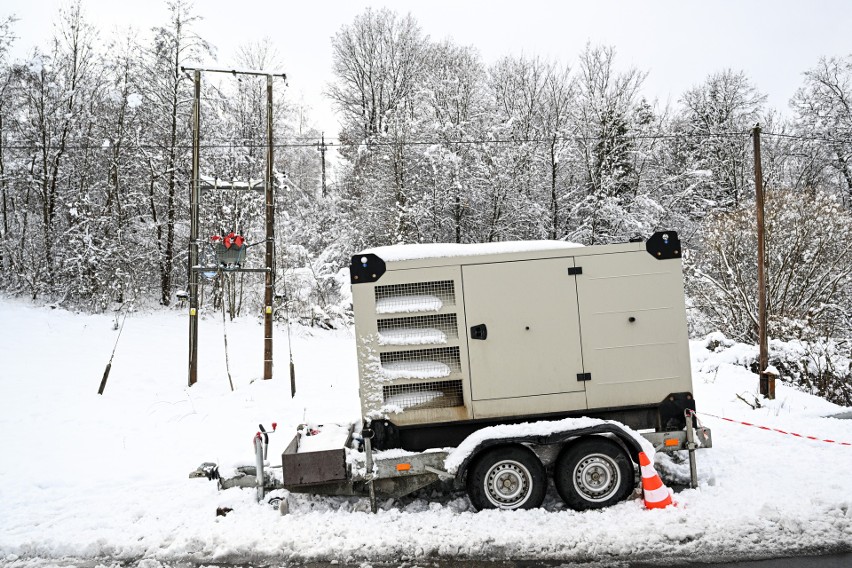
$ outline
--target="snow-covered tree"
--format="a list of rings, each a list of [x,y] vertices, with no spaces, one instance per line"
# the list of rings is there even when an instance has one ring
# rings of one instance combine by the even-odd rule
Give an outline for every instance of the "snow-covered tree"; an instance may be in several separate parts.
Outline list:
[[[760,120],[766,97],[760,93],[744,73],[728,69],[711,74],[703,83],[687,91],[680,99],[682,110],[674,125],[675,132],[684,136],[680,151],[687,153],[689,168],[710,173],[700,178],[705,182],[693,192],[695,199],[703,200],[711,209],[722,210],[736,206],[750,194],[748,188],[753,178],[751,147],[748,133]]]
[[[835,173],[841,181],[838,185],[844,189],[848,202],[852,201],[852,129],[852,56],[821,58],[815,67],[805,72],[805,81],[803,86],[798,90],[791,103],[797,114],[797,132],[804,137],[809,138],[803,146],[814,157],[810,164],[812,171],[811,177],[817,178],[823,169],[829,169]]]
[[[354,197],[364,212],[369,211],[370,222],[359,227],[368,242],[401,242],[412,238],[413,230],[409,220],[410,179],[414,165],[411,161],[412,150],[407,144],[415,127],[418,89],[425,67],[426,42],[419,25],[411,15],[401,17],[386,8],[376,11],[368,8],[349,25],[345,26],[332,38],[334,82],[329,86],[328,93],[343,117],[340,139],[344,144],[340,151],[352,162],[356,193]]]
[[[646,74],[633,67],[620,73],[616,68],[614,48],[589,46],[581,53],[577,73],[577,102],[574,108],[573,129],[575,140],[575,162],[583,189],[583,196],[578,202],[568,235],[570,240],[591,244],[624,240],[633,234],[625,234],[626,228],[622,221],[629,214],[634,203],[639,182],[635,165],[635,153],[640,150],[638,138],[639,127],[648,117],[645,104],[639,95]]]
[[[819,190],[809,191],[774,190],[767,192],[765,203],[766,243],[769,331],[770,337],[782,339],[812,339],[816,337],[848,337],[852,330],[852,223],[852,215],[840,202],[836,195]],[[704,248],[691,259],[690,276],[687,280],[689,292],[715,328],[739,340],[754,341],[757,337],[756,217],[753,203],[744,203],[730,211],[715,214],[707,223]]]

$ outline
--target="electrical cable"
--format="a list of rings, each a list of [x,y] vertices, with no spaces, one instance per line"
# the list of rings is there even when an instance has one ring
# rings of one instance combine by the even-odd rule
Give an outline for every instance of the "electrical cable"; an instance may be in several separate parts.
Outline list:
[[[123,330],[129,310],[125,310],[121,325],[118,329],[119,332],[116,339],[110,358],[106,367],[99,387],[98,394],[102,396],[111,370],[111,365],[113,361],[114,355],[117,349],[117,346]],[[119,312],[124,309],[127,304],[123,304],[119,309]],[[116,318],[116,324],[117,322],[117,313]]]
[[[220,281],[220,299],[222,311],[223,330],[224,348],[226,370],[230,386],[232,392],[234,391],[234,387],[230,370],[229,363],[227,336],[226,316],[225,311],[225,282],[224,273],[220,265],[218,270]]]
[[[343,142],[338,138],[331,137],[326,140],[327,146],[331,143],[344,147],[363,146],[427,146],[443,144],[472,145],[483,144],[516,144],[564,142],[597,142],[604,139],[600,137],[573,136],[554,136],[556,137],[533,138],[481,138],[445,140],[385,141],[378,140],[366,142],[352,143]],[[735,138],[748,136],[751,131],[739,131],[735,132],[656,134],[640,134],[623,136],[623,140],[648,140],[690,138]],[[198,149],[232,149],[236,148],[259,149],[268,149],[268,144],[237,144],[229,142],[225,143],[201,144]],[[273,144],[272,148],[315,148],[318,142],[314,138],[309,142],[292,141]],[[110,150],[113,146],[82,145],[65,145],[65,150]],[[3,147],[9,150],[37,150],[43,147],[38,145],[19,145],[14,144]],[[162,145],[150,144],[132,146],[139,149],[162,149]],[[175,145],[175,149],[190,150],[192,145]],[[778,135],[770,133],[761,132],[766,135]],[[784,135],[788,137],[795,137],[792,135]]]

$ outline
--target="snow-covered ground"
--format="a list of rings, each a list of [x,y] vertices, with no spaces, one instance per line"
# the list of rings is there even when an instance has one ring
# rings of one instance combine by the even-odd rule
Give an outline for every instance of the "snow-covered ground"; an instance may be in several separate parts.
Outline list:
[[[699,452],[700,487],[676,494],[677,507],[648,511],[635,499],[604,510],[579,513],[564,508],[552,488],[542,510],[474,512],[463,494],[434,494],[383,503],[378,515],[367,514],[362,499],[291,496],[291,514],[284,516],[267,504],[256,504],[254,490],[217,490],[215,483],[187,477],[202,461],[216,461],[225,467],[252,462],[252,441],[258,422],[279,424],[271,439],[270,456],[279,455],[298,423],[350,422],[359,419],[354,340],[350,331],[292,330],[298,393],[290,400],[286,328],[276,328],[275,379],[262,381],[262,324],[249,317],[227,325],[231,369],[236,391],[230,392],[224,361],[221,314],[208,314],[201,321],[199,384],[186,388],[187,321],[184,312],[133,313],[127,318],[103,397],[96,392],[117,335],[112,316],[81,315],[0,298],[0,565],[31,566],[112,563],[152,566],[177,563],[299,563],[318,561],[403,563],[439,557],[466,559],[556,559],[578,561],[751,558],[852,548],[852,447],[804,440],[703,416],[702,421],[713,430],[715,448]],[[778,384],[777,399],[754,411],[736,396],[754,400],[756,376],[732,365],[736,352],[710,353],[697,341],[693,345],[694,384],[699,411],[823,438],[852,442],[852,421],[825,417],[844,409]],[[684,482],[689,467],[658,453],[656,466],[666,480]],[[227,517],[215,516],[217,506],[234,509]]]

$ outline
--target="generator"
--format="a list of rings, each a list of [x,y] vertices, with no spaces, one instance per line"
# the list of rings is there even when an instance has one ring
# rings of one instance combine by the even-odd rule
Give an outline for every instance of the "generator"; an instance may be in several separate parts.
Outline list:
[[[456,446],[471,433],[486,426],[583,416],[615,420],[637,430],[650,429],[660,432],[684,429],[684,410],[694,410],[681,259],[681,243],[675,231],[660,231],[644,241],[586,247],[558,241],[530,241],[478,244],[401,245],[369,249],[353,256],[350,264],[362,414],[370,423],[375,449],[400,448],[411,451]]]

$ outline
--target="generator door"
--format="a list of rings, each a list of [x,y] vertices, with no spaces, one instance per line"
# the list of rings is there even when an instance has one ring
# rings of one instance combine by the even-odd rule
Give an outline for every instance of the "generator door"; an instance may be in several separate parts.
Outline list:
[[[533,260],[463,266],[462,270],[472,397],[473,401],[495,401],[479,405],[493,413],[497,399],[524,399],[530,407],[523,412],[553,411],[552,404],[557,398],[564,402],[565,397],[540,396],[573,392],[581,394],[570,398],[580,409],[585,407],[584,383],[578,380],[578,374],[583,373],[575,276],[568,270],[574,267],[573,257],[554,259]],[[509,414],[520,411],[515,402],[507,400],[499,405]]]
[[[589,409],[660,403],[669,393],[692,391],[680,260],[658,260],[644,251],[577,257],[583,273],[576,277],[580,309],[584,365],[588,378],[586,392]]]

